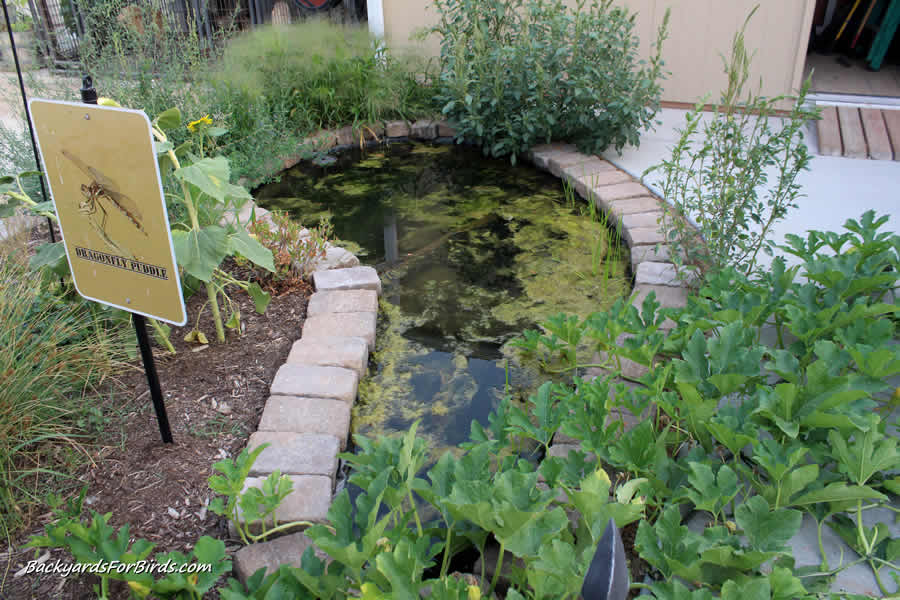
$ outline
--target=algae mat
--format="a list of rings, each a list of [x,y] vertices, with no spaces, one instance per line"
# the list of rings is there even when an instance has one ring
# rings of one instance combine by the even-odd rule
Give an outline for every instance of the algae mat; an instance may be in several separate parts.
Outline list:
[[[419,434],[429,439],[434,455],[467,439],[473,418],[484,423],[505,392],[524,399],[538,382],[540,375],[519,361],[507,343],[547,317],[562,312],[584,316],[607,307],[630,290],[626,274],[628,250],[618,244],[612,231],[590,215],[586,204],[565,192],[559,179],[525,165],[512,166],[506,161],[486,158],[473,148],[413,144],[346,153],[326,167],[302,165],[283,173],[280,181],[260,189],[256,200],[267,209],[286,209],[307,226],[315,225],[323,215],[331,218],[337,238],[348,242],[364,263],[377,265],[384,285],[377,342],[353,417],[353,432],[369,435],[407,430],[412,422],[421,418]]]

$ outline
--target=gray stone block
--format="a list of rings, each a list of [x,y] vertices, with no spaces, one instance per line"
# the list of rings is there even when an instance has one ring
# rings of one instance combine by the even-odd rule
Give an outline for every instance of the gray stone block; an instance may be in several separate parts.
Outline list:
[[[343,401],[352,404],[356,396],[358,381],[358,374],[353,370],[335,367],[331,367],[285,364],[280,367],[276,374],[271,387],[271,394],[289,396],[319,398],[329,398]]]
[[[251,468],[250,475],[255,476],[267,475],[277,470],[286,475],[322,475],[333,479],[338,465],[337,455],[339,451],[339,439],[331,435],[311,433],[299,433],[275,431],[258,431],[250,436],[247,445],[248,451],[264,444],[270,444],[259,455]]]
[[[592,190],[593,197],[599,208],[607,212],[611,220],[619,220],[626,215],[631,214],[650,212],[655,210],[659,210],[660,206],[659,202],[655,197],[649,196],[641,196],[607,202],[603,202],[595,192],[597,190]]]
[[[457,137],[457,130],[451,125],[445,121],[438,121],[436,125],[436,133],[437,137]]]
[[[612,202],[637,197],[641,197],[650,195],[649,190],[641,184],[633,181],[611,185],[594,187],[593,192],[604,209]]]
[[[437,126],[435,122],[431,120],[420,120],[412,123],[410,136],[418,139],[427,140],[433,140],[437,135]]]
[[[374,268],[367,266],[321,271],[314,272],[313,277],[314,285],[317,291],[325,291],[359,289],[368,289],[375,290],[380,296],[381,290],[381,281]]]
[[[659,229],[657,225],[652,227],[623,228],[622,235],[631,248],[638,246],[662,244],[666,241],[663,233]]]
[[[280,524],[298,521],[317,523],[325,523],[332,498],[332,478],[316,475],[285,475],[293,484],[292,491],[282,502],[275,511],[275,516]],[[248,477],[245,481],[243,492],[252,487],[260,488],[267,477]],[[253,523],[250,530],[258,533],[261,529],[260,523]],[[243,521],[242,512],[238,508],[238,518]],[[271,517],[267,520],[270,527],[273,523]],[[305,528],[306,525],[298,525],[296,529]],[[294,530],[294,528],[289,528],[285,531]]]
[[[577,177],[576,175],[581,169],[581,164],[567,169],[567,174],[582,180],[589,189],[631,182],[633,178],[627,173],[614,168],[593,173],[587,176]]]
[[[669,260],[670,256],[670,251],[669,246],[662,244],[657,245],[637,246],[630,248],[631,256],[632,272],[636,272],[640,263],[648,261],[657,262],[665,262]]]
[[[317,557],[326,562],[330,562],[330,557],[315,546],[310,538],[301,532],[280,537],[270,541],[252,544],[243,547],[235,553],[233,567],[236,575],[243,582],[261,568],[265,568],[267,574],[271,574],[284,564],[297,568],[301,568],[301,559],[306,549],[312,546]]]
[[[268,431],[319,434],[337,437],[341,451],[346,448],[351,419],[351,405],[347,402],[333,399],[280,396],[271,396],[267,401],[257,431]]]
[[[570,451],[581,451],[580,443],[576,444],[572,444],[554,443],[549,449],[547,454],[548,456],[566,459]]]
[[[635,283],[638,285],[643,284],[682,287],[683,285],[682,281],[678,279],[676,270],[674,265],[670,263],[660,262],[644,262],[639,264],[635,274]]]
[[[310,298],[307,308],[307,316],[313,316],[326,313],[367,312],[378,313],[378,296],[374,290],[363,289],[361,290],[350,290],[322,291],[314,293]]]
[[[387,138],[409,137],[411,130],[409,124],[404,121],[391,121],[386,123],[385,128]]]
[[[286,362],[290,364],[340,367],[356,371],[361,379],[367,371],[368,344],[365,339],[358,337],[304,337],[294,343]]]
[[[528,152],[528,156],[537,167],[542,169],[549,170],[549,163],[550,159],[557,155],[566,154],[570,154],[576,151],[576,147],[571,144],[554,143],[550,144],[544,144],[535,146]]]
[[[575,151],[573,152],[558,152],[551,154],[548,160],[548,168],[552,174],[558,177],[564,177],[567,170],[589,162],[595,157]]]
[[[310,270],[317,271],[321,271],[335,269],[342,269],[356,267],[360,264],[359,260],[355,255],[343,248],[335,246],[331,246],[326,249],[325,256],[317,259]]]
[[[621,225],[625,228],[634,228],[651,227],[658,228],[663,214],[661,210],[654,210],[656,211],[629,214],[623,215],[620,220]]]
[[[376,319],[376,313],[371,312],[363,313],[324,313],[309,317],[304,321],[302,338],[361,337],[367,342],[369,350],[373,352],[375,345]]]

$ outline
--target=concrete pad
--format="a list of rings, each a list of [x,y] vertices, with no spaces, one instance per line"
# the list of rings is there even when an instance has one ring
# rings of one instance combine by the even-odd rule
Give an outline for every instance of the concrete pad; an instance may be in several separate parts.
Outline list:
[[[629,214],[621,216],[620,224],[625,228],[656,227],[660,224],[660,220],[663,214],[662,210],[654,210],[656,211]]]
[[[329,366],[351,369],[357,372],[360,378],[364,376],[367,370],[368,350],[368,344],[365,339],[357,337],[304,337],[294,343],[286,362],[287,364]]]
[[[259,455],[251,468],[250,475],[255,476],[267,475],[277,470],[286,475],[321,475],[334,479],[338,464],[339,440],[335,436],[324,434],[260,431],[250,435],[247,445],[248,451],[264,444],[270,444]]]
[[[659,245],[637,246],[631,248],[631,258],[632,272],[636,272],[640,263],[648,261],[655,262],[667,262],[670,258],[670,249],[668,245],[660,244]]]
[[[359,313],[326,313],[310,316],[304,321],[302,338],[311,338],[356,337],[364,339],[368,345],[369,351],[373,351],[375,346],[376,318],[376,312],[361,312]]]
[[[340,450],[345,450],[351,419],[351,405],[347,402],[333,399],[280,396],[271,396],[267,401],[258,428],[258,432],[269,431],[330,435],[338,439]]]
[[[645,213],[659,210],[660,206],[658,198],[650,196],[642,196],[632,198],[614,201],[605,204],[597,203],[598,208],[607,212],[611,220],[618,220],[629,214]]]
[[[356,396],[358,381],[358,376],[355,371],[343,368],[286,364],[278,369],[271,387],[271,394],[276,395],[319,398],[329,398],[346,402],[352,405]]]
[[[375,290],[380,296],[381,292],[381,281],[374,268],[367,266],[313,272],[314,287],[318,291],[325,291],[359,289],[368,289]]]
[[[330,562],[330,557],[315,546],[310,538],[301,532],[280,537],[273,540],[247,545],[236,552],[234,556],[233,568],[239,580],[244,582],[257,571],[265,567],[267,575],[273,573],[283,564],[297,568],[301,568],[301,559],[307,548],[313,547],[316,556],[322,561]]]
[[[378,295],[374,290],[363,289],[359,290],[320,291],[311,295],[307,308],[307,317],[325,313],[368,312],[378,313]]]
[[[292,492],[282,502],[275,511],[275,516],[280,524],[298,521],[317,523],[327,523],[327,514],[332,498],[332,478],[316,475],[285,475],[293,484]],[[267,477],[248,477],[245,481],[243,492],[252,487],[261,488]],[[257,533],[262,529],[258,523],[251,526],[251,531]],[[238,518],[244,520],[239,507],[238,512]],[[296,529],[302,529],[307,525],[298,525]],[[272,526],[271,516],[268,520],[268,526]],[[295,530],[289,527],[286,531]]]

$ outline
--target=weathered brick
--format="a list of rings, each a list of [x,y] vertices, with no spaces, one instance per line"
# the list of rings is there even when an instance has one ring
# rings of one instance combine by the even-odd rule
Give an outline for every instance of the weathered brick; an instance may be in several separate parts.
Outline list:
[[[263,444],[270,444],[259,455],[251,468],[250,475],[255,476],[267,475],[277,470],[286,475],[322,475],[333,479],[338,465],[337,455],[339,451],[339,441],[337,437],[325,434],[298,433],[278,431],[257,431],[250,436],[247,445],[249,451]]]
[[[284,564],[300,569],[302,556],[308,547],[313,547],[316,555],[320,560],[330,562],[330,557],[315,546],[310,538],[301,532],[280,537],[270,541],[251,544],[243,547],[234,554],[234,570],[238,578],[243,582],[261,568],[265,568],[267,574],[271,574]]]
[[[307,308],[307,317],[325,313],[368,312],[378,312],[378,300],[377,293],[373,290],[361,290],[341,290],[316,292],[310,298]]]
[[[585,182],[586,186],[592,189],[595,188],[609,186],[633,181],[631,175],[623,171],[616,169],[610,169],[592,173],[591,175],[582,177]],[[577,166],[569,169],[567,174],[572,173],[577,173],[581,166]]]
[[[549,170],[549,163],[550,159],[558,155],[566,154],[570,154],[576,151],[576,147],[571,144],[553,143],[551,144],[544,144],[533,147],[527,154],[534,164],[539,168]]]
[[[410,125],[405,121],[391,121],[386,123],[385,131],[388,138],[410,137]]]
[[[332,497],[332,478],[316,475],[285,475],[293,482],[293,488],[290,494],[285,498],[275,511],[275,516],[280,524],[298,521],[302,521],[325,524]],[[261,488],[266,477],[247,477],[243,489],[245,491],[252,487]],[[256,523],[251,525],[251,531],[257,532],[261,530],[260,524]],[[271,515],[267,520],[269,528],[273,524]],[[244,521],[239,507],[238,512],[238,518]],[[305,528],[305,525],[299,525],[297,529]]]
[[[351,419],[351,407],[349,403],[339,400],[320,398],[311,398],[280,396],[271,396],[267,401],[257,431],[272,431],[331,435],[337,438],[341,450],[345,450]]]
[[[596,157],[575,151],[573,152],[558,152],[551,154],[548,160],[548,168],[552,174],[558,177],[563,177],[568,169],[588,162]]]
[[[360,377],[364,376],[367,370],[368,350],[368,344],[365,339],[358,337],[345,337],[328,336],[324,337],[304,337],[294,343],[286,362],[290,364],[327,366],[340,367],[356,371]]]
[[[362,313],[324,313],[309,317],[304,321],[302,337],[317,338],[342,337],[358,337],[366,340],[369,350],[373,352],[375,345],[376,319],[376,313],[372,312]]]
[[[427,140],[433,140],[437,135],[437,126],[435,122],[431,120],[418,120],[412,124],[410,136],[418,139]]]
[[[325,291],[359,289],[368,289],[375,290],[380,296],[381,290],[381,281],[374,268],[367,266],[313,272],[314,285],[317,291]]]
[[[644,299],[648,296],[651,291],[655,292],[656,298],[662,308],[682,308],[687,305],[688,289],[681,287],[662,286],[645,284],[635,285],[634,292],[636,293],[631,304],[641,310]],[[661,327],[664,329],[672,329],[676,324],[670,319],[666,319]]]
[[[663,233],[659,230],[657,226],[652,227],[623,228],[622,235],[631,248],[644,245],[653,245],[666,242],[665,237]]]
[[[356,396],[358,381],[358,374],[353,370],[335,367],[286,364],[280,367],[276,374],[271,387],[271,395],[277,395],[319,398],[330,398],[347,402],[352,404]]]
[[[358,143],[358,138],[353,130],[352,126],[347,126],[334,131],[338,145],[343,146],[353,145]]]
[[[649,261],[654,262],[667,262],[670,258],[670,247],[664,244],[658,244],[660,245],[636,246],[630,249],[631,256],[632,272],[636,272],[640,263]]]

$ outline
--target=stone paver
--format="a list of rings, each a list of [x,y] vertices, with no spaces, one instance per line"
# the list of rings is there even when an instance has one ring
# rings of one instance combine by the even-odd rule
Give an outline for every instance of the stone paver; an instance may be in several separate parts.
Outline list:
[[[614,185],[632,181],[631,177],[628,173],[615,169],[611,169],[593,173],[589,175],[578,178],[590,189]]]
[[[641,284],[634,287],[635,296],[632,301],[632,305],[641,310],[644,299],[648,296],[651,291],[655,293],[657,302],[660,304],[660,308],[682,308],[687,305],[688,289],[681,287],[662,286],[656,285]],[[673,320],[668,318],[661,324],[661,329],[666,330],[672,329],[675,325]]]
[[[280,524],[296,521],[305,521],[317,523],[323,523],[327,521],[327,513],[331,503],[332,495],[332,478],[316,475],[286,475],[293,483],[292,491],[282,502],[275,511],[275,516]],[[261,488],[266,477],[246,477],[243,492],[252,487]],[[260,524],[254,524],[250,529],[257,532],[261,530]],[[239,508],[237,517],[242,520],[242,515]],[[268,525],[273,524],[270,516]],[[299,530],[305,526],[298,526]]]
[[[361,312],[359,313],[324,313],[307,317],[304,323],[302,337],[317,338],[346,337],[358,337],[366,340],[369,350],[373,352],[375,345],[375,340],[377,313],[373,312]]]
[[[651,227],[658,227],[663,214],[661,210],[654,210],[656,211],[637,213],[627,214],[622,216],[620,222],[623,227],[628,228]]]
[[[659,209],[660,205],[658,200],[651,196],[643,196],[613,201],[606,204],[604,204],[594,195],[595,201],[600,209],[608,212],[610,219],[617,221],[629,214],[633,214],[651,212]]]
[[[374,268],[366,266],[322,271],[318,271],[313,274],[314,285],[317,291],[324,291],[358,289],[374,289],[380,296],[381,290],[381,283],[378,275]]]
[[[628,244],[632,248],[644,245],[653,245],[663,243],[666,241],[663,233],[658,229],[658,225],[651,227],[623,228],[622,234]]]
[[[437,124],[436,134],[438,138],[445,137],[456,137],[457,133],[456,129],[451,125],[444,121],[439,121]]]
[[[271,396],[267,401],[258,428],[258,432],[265,431],[286,432],[330,435],[338,439],[340,449],[345,450],[351,419],[351,405],[347,402],[333,399],[280,396]]]
[[[572,169],[577,169],[578,166],[591,162],[593,157],[576,152],[558,152],[550,155],[547,163],[549,171],[554,175],[561,178],[565,176],[567,172]]]
[[[322,475],[333,479],[338,465],[337,455],[340,443],[337,437],[331,435],[310,433],[298,433],[278,431],[258,431],[250,436],[246,447],[250,450],[263,444],[270,444],[260,454],[251,468],[250,475],[267,475],[277,470],[286,475]]]
[[[358,337],[304,337],[294,343],[285,363],[289,364],[327,366],[340,367],[356,371],[361,379],[365,374],[367,369],[368,351],[368,344],[365,339]]]
[[[599,186],[592,188],[593,193],[598,202],[600,207],[606,210],[612,202],[637,197],[649,196],[649,191],[646,187],[639,183],[631,181],[632,182],[621,183],[613,185]]]
[[[551,457],[561,458],[563,459],[567,458],[570,451],[580,451],[581,449],[580,444],[571,444],[553,443],[546,454]]]
[[[644,284],[681,287],[683,285],[677,276],[676,270],[674,265],[670,263],[660,262],[644,262],[639,264],[635,274],[635,281],[636,285]]]
[[[549,163],[550,159],[558,155],[566,154],[570,154],[576,151],[576,147],[571,144],[553,143],[551,144],[544,144],[533,147],[528,154],[535,166],[545,169],[549,169]]]
[[[429,140],[434,139],[437,135],[437,124],[431,120],[421,120],[414,122],[411,126],[411,137],[413,137],[425,140]]]
[[[640,263],[649,261],[654,262],[665,262],[669,260],[670,256],[670,248],[664,244],[657,245],[631,247],[631,254],[632,272],[636,272],[637,268]]]
[[[344,290],[315,292],[310,298],[307,308],[307,316],[313,316],[325,313],[368,312],[378,313],[378,300],[377,293],[373,290],[362,289],[364,290]]]
[[[243,582],[261,568],[265,568],[268,575],[279,569],[279,565],[286,564],[300,569],[302,556],[308,547],[313,547],[316,555],[320,560],[330,562],[330,557],[315,546],[312,541],[305,533],[299,532],[274,539],[270,541],[252,544],[244,547],[237,551],[234,556],[233,567],[238,578]]]
[[[355,399],[358,385],[358,374],[353,370],[335,367],[312,366],[304,365],[286,364],[280,367],[276,374],[271,387],[271,395],[277,395],[318,398],[328,398],[344,401],[352,404]]]
[[[392,138],[409,137],[410,133],[410,127],[408,123],[404,121],[391,121],[386,123],[385,129],[387,138]]]
[[[342,269],[360,266],[359,260],[355,255],[343,248],[335,246],[331,246],[326,249],[325,256],[316,260],[312,269],[316,271],[334,269]]]

